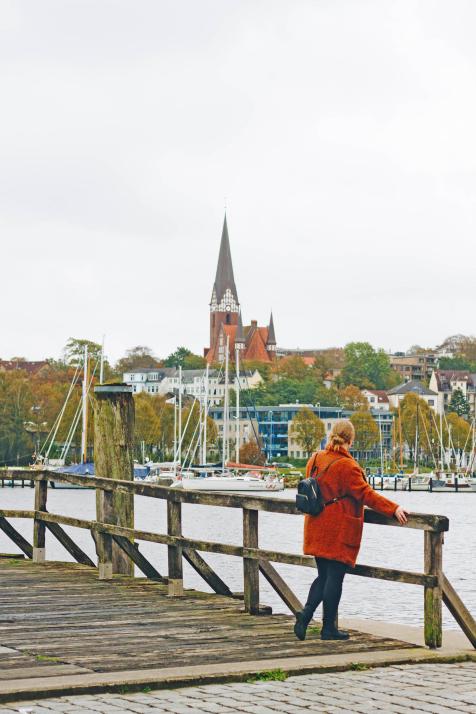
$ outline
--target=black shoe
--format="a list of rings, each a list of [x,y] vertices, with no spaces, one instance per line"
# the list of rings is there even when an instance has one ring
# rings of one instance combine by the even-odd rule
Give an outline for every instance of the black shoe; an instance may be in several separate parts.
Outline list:
[[[296,618],[296,622],[294,626],[294,632],[297,638],[302,641],[305,640],[307,628],[309,623],[305,618],[303,611],[298,611],[295,616]]]
[[[341,631],[335,628],[323,628],[321,634],[321,640],[348,640],[350,637],[349,633],[345,631]]]

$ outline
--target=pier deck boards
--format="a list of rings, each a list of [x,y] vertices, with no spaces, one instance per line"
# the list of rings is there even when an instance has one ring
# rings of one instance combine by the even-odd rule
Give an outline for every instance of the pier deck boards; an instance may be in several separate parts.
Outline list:
[[[69,673],[106,672],[241,662],[325,655],[415,648],[412,644],[353,631],[350,642],[322,642],[317,633],[311,633],[305,642],[298,642],[292,634],[293,617],[282,614],[251,616],[243,612],[243,601],[190,590],[181,598],[167,598],[166,586],[149,580],[117,576],[111,581],[98,581],[96,570],[76,564],[48,562],[42,565],[25,560],[0,559],[0,671],[2,681],[33,677],[50,677]]]

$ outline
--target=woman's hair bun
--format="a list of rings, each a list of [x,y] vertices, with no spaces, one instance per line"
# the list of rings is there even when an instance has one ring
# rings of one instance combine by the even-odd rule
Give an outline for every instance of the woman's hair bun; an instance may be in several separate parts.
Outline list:
[[[339,420],[333,426],[329,436],[329,445],[336,447],[350,444],[355,439],[355,431],[352,422],[348,420]]]

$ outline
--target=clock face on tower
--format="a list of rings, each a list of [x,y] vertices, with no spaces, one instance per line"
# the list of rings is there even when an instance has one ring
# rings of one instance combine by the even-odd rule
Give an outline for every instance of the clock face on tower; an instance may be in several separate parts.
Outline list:
[[[225,308],[227,312],[230,312],[231,311],[231,307],[228,303]]]

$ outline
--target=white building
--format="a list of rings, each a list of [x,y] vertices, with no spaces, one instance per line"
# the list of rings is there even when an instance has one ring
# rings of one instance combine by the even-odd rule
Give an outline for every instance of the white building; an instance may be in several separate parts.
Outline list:
[[[414,393],[427,402],[428,406],[432,408],[436,413],[438,410],[438,393],[426,387],[421,381],[411,380],[401,384],[387,392],[390,407],[397,408],[406,395],[410,393]]]
[[[142,369],[128,372],[123,374],[123,382],[133,387],[133,393],[144,392],[153,395],[163,395],[178,393],[180,378],[178,368],[154,368],[152,369]],[[205,369],[182,370],[181,390],[182,394],[195,397],[204,396],[205,392]],[[208,395],[211,404],[219,405],[223,400],[225,391],[225,378],[222,370],[210,369],[208,377]],[[256,388],[263,381],[259,371],[242,370],[240,374],[239,385],[241,390]],[[236,377],[230,375],[229,383],[231,388],[236,388]]]
[[[474,416],[476,412],[476,375],[464,370],[434,370],[431,377],[429,387],[438,394],[438,408],[439,412],[447,411],[453,394],[456,390],[460,390],[467,401],[468,401],[471,413]]]
[[[369,404],[370,409],[389,412],[390,407],[389,399],[387,394],[384,390],[366,389],[362,389],[362,393],[366,398]]]

